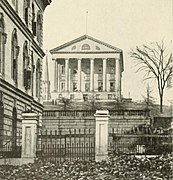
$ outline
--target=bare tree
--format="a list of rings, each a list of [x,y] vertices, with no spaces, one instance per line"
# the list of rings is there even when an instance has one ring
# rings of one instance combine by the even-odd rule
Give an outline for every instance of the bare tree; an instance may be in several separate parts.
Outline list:
[[[144,80],[148,80],[155,79],[157,84],[157,86],[160,102],[160,112],[163,112],[163,97],[165,88],[168,81],[171,77],[173,73],[172,64],[172,53],[168,53],[168,50],[162,41],[160,44],[158,42],[154,43],[151,43],[151,47],[144,45],[140,48],[138,47],[137,46],[135,50],[131,50],[130,55],[136,62],[136,64],[138,67],[137,72],[141,71],[145,71]]]

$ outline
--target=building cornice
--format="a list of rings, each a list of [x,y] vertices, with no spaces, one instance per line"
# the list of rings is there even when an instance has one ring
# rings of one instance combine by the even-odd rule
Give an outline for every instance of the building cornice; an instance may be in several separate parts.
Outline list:
[[[59,51],[57,52],[52,53],[55,54],[103,54],[107,53],[108,54],[113,53],[118,54],[122,52],[110,51],[75,51],[77,52],[73,51],[74,52],[70,51],[60,51],[62,52]]]
[[[34,39],[34,35],[31,32],[26,26],[19,16],[18,15],[11,6],[6,0],[2,0],[2,4],[0,4],[0,7],[2,7],[2,9],[6,12],[8,16],[14,23],[22,32],[26,37],[30,40],[37,51],[38,53],[39,51],[40,56],[44,57],[45,53],[44,52],[40,47],[35,41]],[[2,5],[3,3],[4,7]]]

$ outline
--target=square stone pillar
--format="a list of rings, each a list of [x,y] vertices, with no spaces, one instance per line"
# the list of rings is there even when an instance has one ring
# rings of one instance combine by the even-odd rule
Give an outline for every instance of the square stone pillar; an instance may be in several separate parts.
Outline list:
[[[96,125],[95,142],[95,160],[98,161],[106,160],[108,155],[108,122],[110,117],[109,115],[109,111],[107,110],[97,110],[95,115]]]
[[[27,113],[29,112],[25,113],[22,113],[22,118],[23,116],[22,123],[22,156],[21,156],[23,160],[26,164],[26,160],[28,164],[30,162],[32,163],[36,157],[36,147],[37,133],[38,115],[35,113],[31,112]]]

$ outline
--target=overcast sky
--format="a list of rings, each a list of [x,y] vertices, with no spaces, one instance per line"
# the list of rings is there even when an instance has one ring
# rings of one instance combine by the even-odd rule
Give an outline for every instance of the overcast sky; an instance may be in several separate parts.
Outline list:
[[[76,38],[86,34],[86,11],[88,11],[88,23],[87,34],[93,37],[123,50],[124,56],[124,62],[125,70],[123,74],[123,78],[122,89],[124,97],[129,97],[129,94],[135,100],[143,99],[141,95],[145,94],[145,86],[147,85],[142,82],[142,73],[138,74],[134,73],[136,69],[132,60],[128,55],[129,51],[137,46],[151,42],[161,41],[164,40],[168,45],[172,45],[171,42],[173,34],[173,25],[172,0],[90,0],[52,0],[51,5],[47,7],[44,16],[44,50],[48,49],[49,50]],[[53,74],[54,70],[50,54],[49,57],[49,63],[51,83],[53,86]],[[169,97],[166,93],[166,99],[171,98],[169,89]],[[157,97],[157,90],[153,95]]]

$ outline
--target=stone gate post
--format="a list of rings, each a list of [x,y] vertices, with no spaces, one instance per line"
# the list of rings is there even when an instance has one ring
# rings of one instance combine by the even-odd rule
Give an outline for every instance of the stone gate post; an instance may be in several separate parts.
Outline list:
[[[22,121],[22,156],[21,154],[22,159],[22,163],[33,163],[35,158],[36,158],[36,145],[37,133],[38,115],[35,113],[31,112],[27,113],[29,112],[21,114],[23,118]]]
[[[95,160],[98,161],[106,160],[108,155],[108,127],[109,115],[109,111],[107,110],[97,110],[94,116],[95,116],[96,124],[95,142]]]

